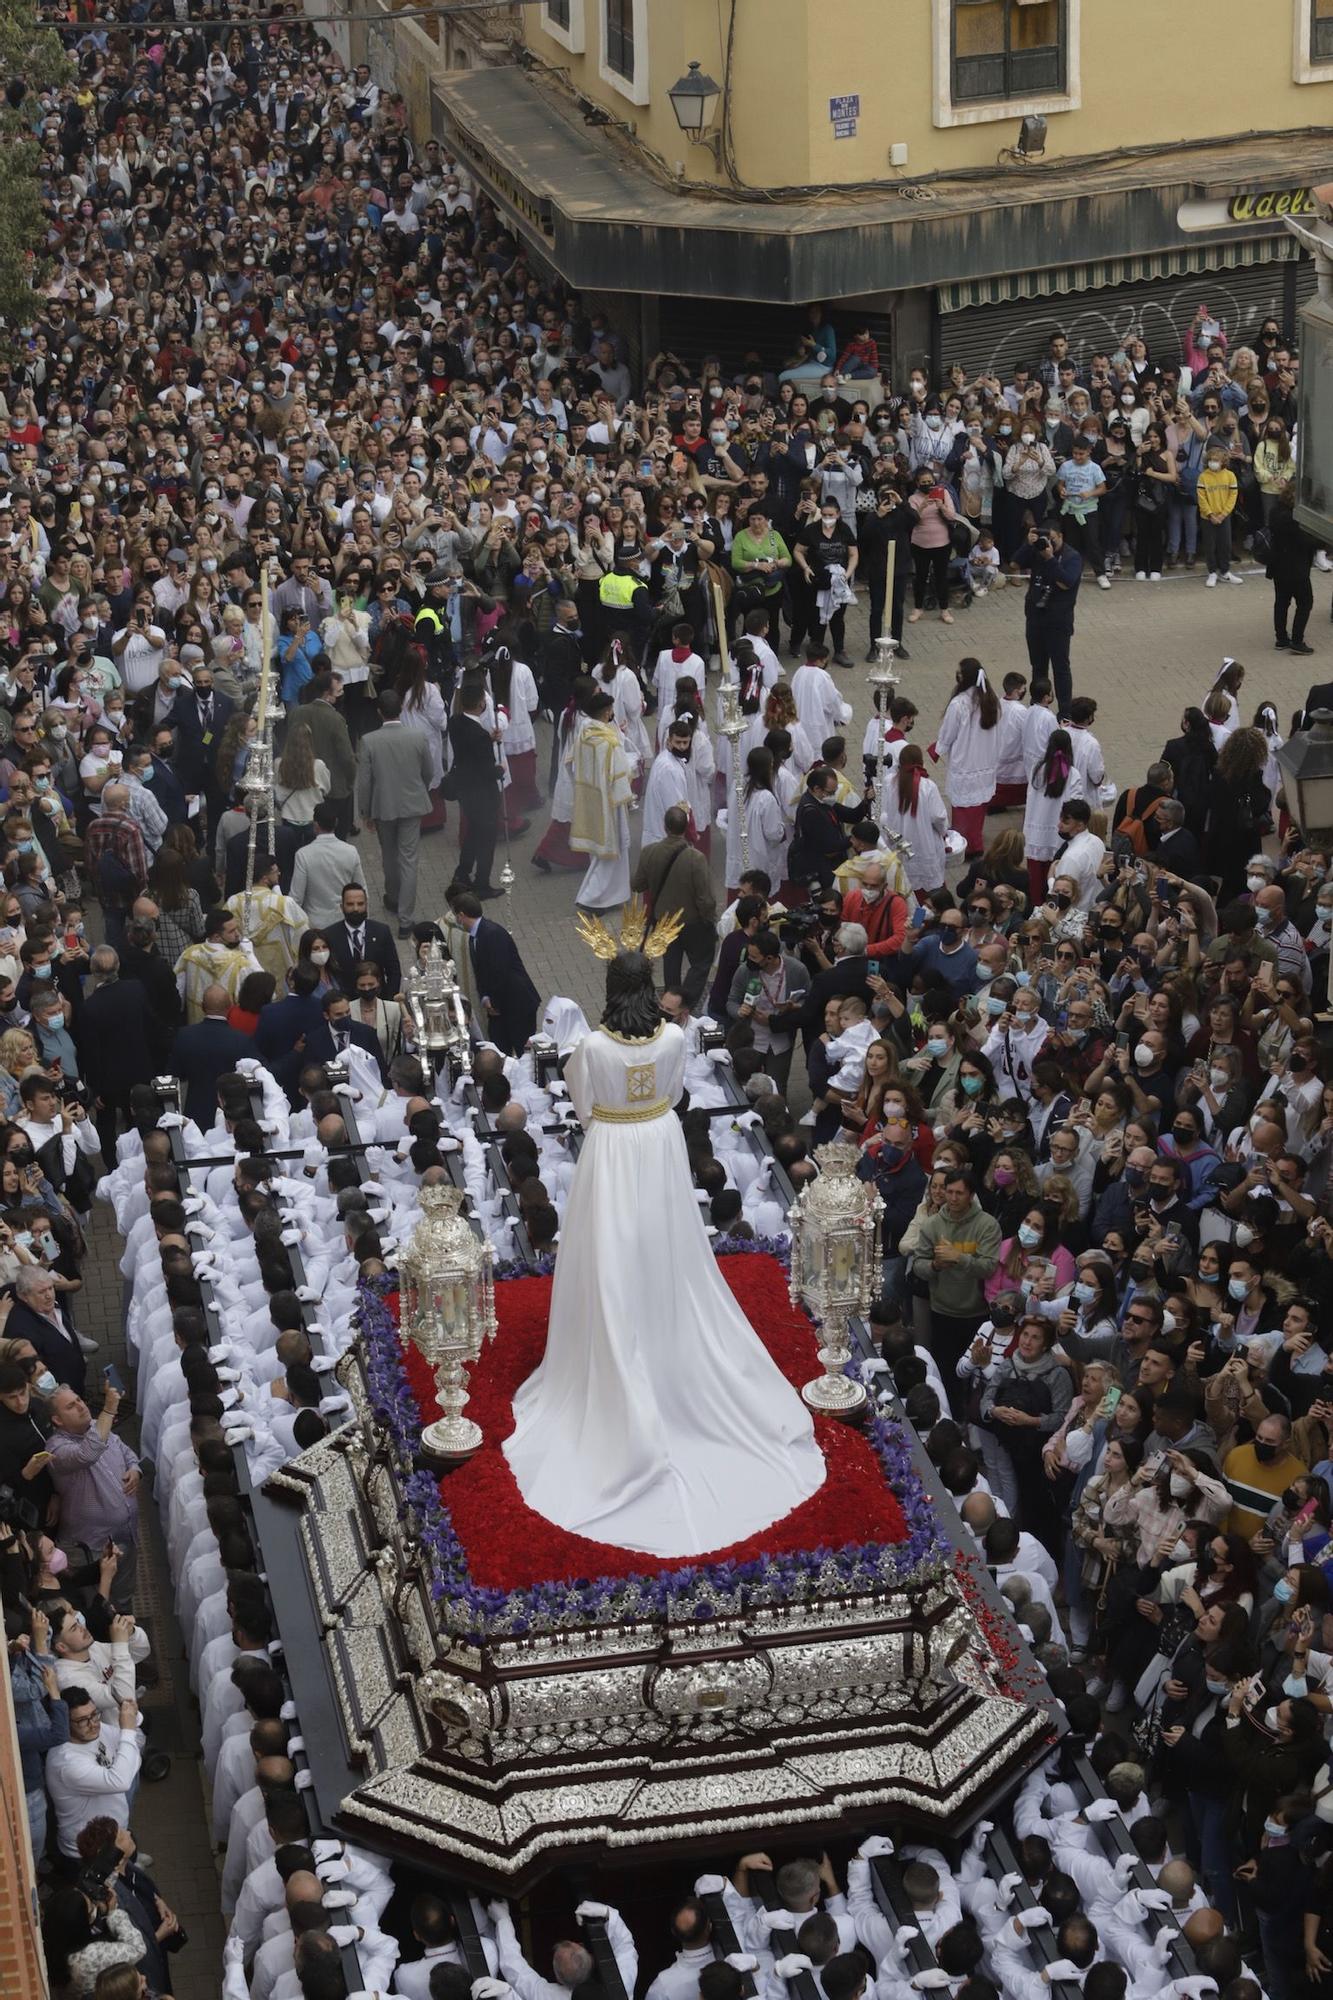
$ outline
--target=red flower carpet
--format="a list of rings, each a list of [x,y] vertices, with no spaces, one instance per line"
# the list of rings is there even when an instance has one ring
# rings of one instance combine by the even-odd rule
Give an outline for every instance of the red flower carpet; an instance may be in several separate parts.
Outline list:
[[[513,1429],[512,1398],[544,1354],[552,1281],[551,1277],[506,1280],[495,1286],[498,1332],[470,1373],[468,1415],[482,1427],[486,1442],[473,1459],[441,1481],[441,1496],[464,1548],[474,1585],[501,1590],[524,1589],[544,1582],[626,1576],[718,1562],[743,1563],[770,1556],[864,1543],[897,1543],[906,1538],[906,1522],[870,1444],[859,1432],[830,1419],[815,1417],[816,1434],[829,1474],[818,1493],[764,1532],[715,1552],[667,1560],[591,1541],[548,1522],[527,1507],[500,1446]],[[786,1378],[799,1389],[817,1370],[814,1329],[803,1312],[789,1303],[786,1275],[777,1261],[760,1254],[721,1258],[719,1267],[734,1295]],[[425,1424],[439,1415],[431,1370],[413,1346],[404,1344],[405,1368]]]

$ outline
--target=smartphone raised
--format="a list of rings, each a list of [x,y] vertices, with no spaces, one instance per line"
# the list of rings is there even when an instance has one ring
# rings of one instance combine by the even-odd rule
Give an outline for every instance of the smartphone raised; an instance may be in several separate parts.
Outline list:
[[[123,1379],[114,1363],[107,1363],[102,1370],[103,1379],[106,1387],[120,1394],[124,1393],[125,1385]]]

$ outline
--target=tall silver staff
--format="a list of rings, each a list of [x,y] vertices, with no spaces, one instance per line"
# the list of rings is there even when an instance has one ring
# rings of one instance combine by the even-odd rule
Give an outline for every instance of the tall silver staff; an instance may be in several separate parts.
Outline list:
[[[747,722],[741,712],[739,681],[734,678],[726,635],[725,604],[720,586],[714,576],[709,583],[721,663],[722,681],[719,693],[720,703],[719,733],[728,741],[730,752],[730,811],[734,816],[738,834],[741,873],[747,872],[749,865],[748,831],[744,807],[743,776],[739,762],[739,743]]]
[[[868,683],[872,690],[872,712],[877,718],[875,777],[874,791],[876,824],[880,822],[882,815],[882,782],[885,748],[885,732],[889,722],[889,702],[891,691],[899,685],[899,677],[893,666],[894,653],[897,642],[890,636],[875,639],[877,658],[867,677]]]
[[[255,935],[257,911],[254,893],[258,828],[262,818],[267,830],[266,852],[276,854],[274,779],[275,775],[274,729],[285,713],[273,681],[272,656],[272,621],[270,595],[270,566],[267,558],[261,565],[261,662],[258,703],[256,714],[257,735],[249,751],[240,789],[247,795],[249,821],[244,906],[244,929],[247,936]]]

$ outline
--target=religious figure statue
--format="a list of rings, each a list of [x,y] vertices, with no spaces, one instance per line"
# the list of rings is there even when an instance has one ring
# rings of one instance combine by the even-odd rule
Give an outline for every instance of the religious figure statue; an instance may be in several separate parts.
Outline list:
[[[503,1447],[528,1505],[548,1520],[597,1541],[665,1557],[716,1551],[748,1537],[785,1516],[820,1488],[826,1472],[809,1413],[736,1303],[712,1254],[692,1182],[684,1136],[673,1108],[681,1092],[687,1045],[682,1030],[660,1016],[647,952],[621,949],[608,963],[603,1023],[577,1043],[566,1065],[566,1083],[585,1132],[562,1227],[544,1360],[514,1396],[516,1428]],[[645,925],[621,928],[642,942]]]

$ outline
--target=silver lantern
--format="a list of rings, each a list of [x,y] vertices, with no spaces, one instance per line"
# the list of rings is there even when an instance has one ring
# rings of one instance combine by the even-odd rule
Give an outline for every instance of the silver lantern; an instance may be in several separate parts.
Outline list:
[[[842,1372],[851,1358],[850,1316],[866,1311],[875,1295],[881,1273],[880,1234],[884,1203],[872,1185],[857,1178],[858,1150],[847,1143],[835,1142],[818,1148],[814,1157],[820,1172],[798,1197],[787,1214],[792,1236],[790,1294],[793,1303],[802,1303],[821,1327],[822,1343],[818,1354],[825,1373],[805,1386],[801,1395],[812,1410],[844,1417],[858,1412],[866,1402],[866,1390]]]
[[[402,1331],[433,1369],[441,1417],[422,1432],[422,1444],[431,1454],[452,1460],[471,1456],[484,1440],[479,1426],[461,1415],[468,1399],[466,1370],[496,1330],[491,1245],[475,1233],[462,1215],[463,1191],[439,1184],[421,1189],[422,1219],[399,1258]]]
[[[471,1050],[461,992],[453,960],[446,955],[437,940],[430,941],[423,955],[409,969],[403,982],[403,994],[413,1025],[413,1038],[420,1051],[437,1073],[447,1056],[462,1070],[470,1070]]]

